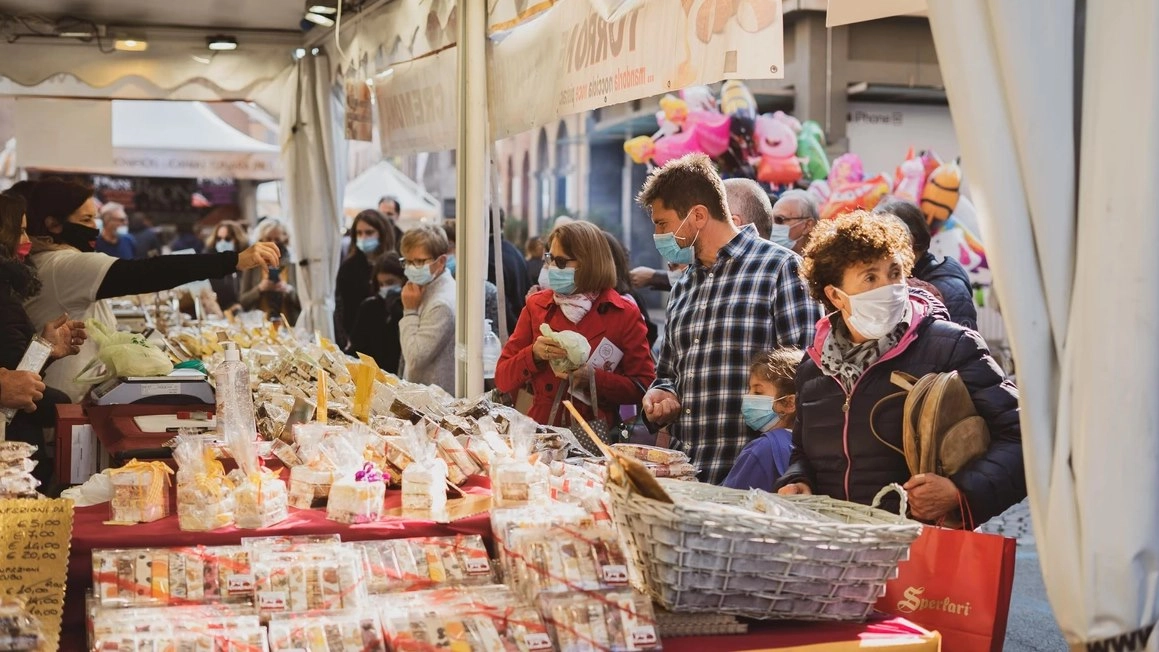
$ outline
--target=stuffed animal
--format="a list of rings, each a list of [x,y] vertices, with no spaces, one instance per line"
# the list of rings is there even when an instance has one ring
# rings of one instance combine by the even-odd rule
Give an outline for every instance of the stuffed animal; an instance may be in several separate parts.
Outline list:
[[[962,171],[956,160],[941,165],[930,175],[922,191],[920,206],[930,225],[934,226],[947,220],[956,208],[959,199],[962,176]]]
[[[787,185],[795,183],[802,175],[800,164],[796,156],[797,146],[796,138],[791,128],[785,123],[768,114],[763,114],[756,119],[754,130],[754,144],[758,154],[757,167],[757,180],[774,185]]]

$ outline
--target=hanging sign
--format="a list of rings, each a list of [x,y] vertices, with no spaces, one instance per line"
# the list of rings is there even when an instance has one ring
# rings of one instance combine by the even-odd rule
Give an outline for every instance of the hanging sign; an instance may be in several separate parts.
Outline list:
[[[393,156],[455,149],[457,138],[457,49],[452,48],[433,55],[395,66],[386,72],[372,78],[379,121],[381,144],[384,155]]]

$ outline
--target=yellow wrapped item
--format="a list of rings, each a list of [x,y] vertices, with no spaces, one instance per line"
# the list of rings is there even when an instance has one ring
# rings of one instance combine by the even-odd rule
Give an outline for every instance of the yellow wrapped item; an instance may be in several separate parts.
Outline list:
[[[184,531],[208,531],[232,525],[234,521],[234,509],[233,482],[227,477],[222,464],[217,458],[214,450],[204,438],[179,439],[174,451],[174,459],[178,462],[177,483],[177,512],[180,529]]]
[[[113,488],[113,497],[111,503],[111,521],[117,524],[132,524],[156,521],[169,515],[169,504],[168,487],[172,470],[162,461],[144,462],[133,459],[122,467],[108,471]]]

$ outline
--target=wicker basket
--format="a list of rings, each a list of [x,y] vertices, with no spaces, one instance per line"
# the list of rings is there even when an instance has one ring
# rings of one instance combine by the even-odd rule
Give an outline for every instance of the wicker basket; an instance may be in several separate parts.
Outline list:
[[[896,576],[897,564],[908,556],[909,547],[921,532],[921,524],[875,508],[817,496],[787,498],[759,491],[739,491],[710,485],[659,480],[675,504],[648,499],[609,481],[615,521],[626,535],[646,590],[662,607],[675,612],[716,612],[762,619],[859,620],[869,616],[887,581]]]

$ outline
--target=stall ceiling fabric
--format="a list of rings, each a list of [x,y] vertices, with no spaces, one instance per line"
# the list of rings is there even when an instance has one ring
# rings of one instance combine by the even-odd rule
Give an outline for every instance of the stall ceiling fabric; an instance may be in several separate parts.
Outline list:
[[[183,1],[173,0],[4,0],[3,5],[4,14],[30,14],[49,17],[69,15],[82,16],[99,24],[201,27],[298,31],[298,24],[302,17],[303,6],[301,2],[282,0],[191,0]]]

